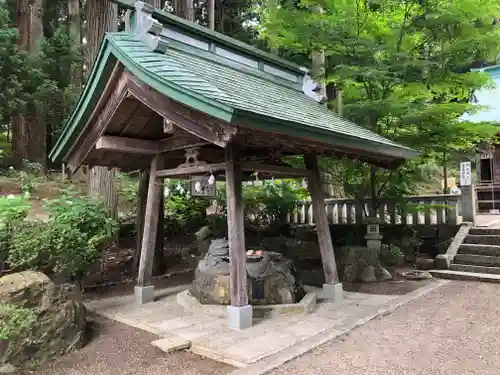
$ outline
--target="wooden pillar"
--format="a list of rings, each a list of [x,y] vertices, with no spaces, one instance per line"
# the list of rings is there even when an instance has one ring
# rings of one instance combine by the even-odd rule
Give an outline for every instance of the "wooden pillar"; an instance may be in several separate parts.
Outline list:
[[[150,302],[154,300],[154,288],[152,284],[152,274],[155,249],[160,201],[163,190],[160,185],[162,185],[162,179],[161,181],[156,178],[156,172],[158,168],[159,156],[155,156],[152,161],[150,169],[148,190],[144,222],[144,226],[139,266],[137,281],[137,285],[135,288],[135,293],[137,302],[142,303]]]
[[[133,261],[132,270],[132,275],[137,275],[142,245],[147,197],[150,176],[149,171],[150,170],[140,171],[138,199],[139,198],[136,216],[136,248]],[[164,194],[161,194],[158,204],[159,205],[158,212],[159,212],[153,266],[153,276],[157,276],[163,274],[166,269],[166,263],[163,251],[164,245],[164,209],[165,203]],[[162,180],[160,179],[155,183],[159,184],[159,188],[163,191]]]
[[[327,298],[339,299],[342,298],[342,287],[339,280],[335,259],[333,247],[325,205],[325,200],[317,157],[315,154],[305,154],[304,159],[308,175],[308,189],[311,196],[314,220],[316,228],[322,261],[325,277],[325,283],[323,288]]]
[[[226,169],[227,218],[228,220],[228,234],[230,262],[230,288],[231,306],[228,306],[228,327],[234,329],[243,329],[252,326],[252,308],[248,303],[248,295],[246,265],[246,256],[244,226],[244,206],[242,190],[242,170],[240,158],[239,148],[237,144],[231,144],[227,146],[225,155],[227,164]]]

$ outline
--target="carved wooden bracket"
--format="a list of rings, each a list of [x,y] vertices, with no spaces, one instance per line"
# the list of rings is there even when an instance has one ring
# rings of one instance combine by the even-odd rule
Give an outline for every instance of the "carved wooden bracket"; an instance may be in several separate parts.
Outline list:
[[[181,168],[194,167],[207,164],[206,163],[206,162],[198,159],[199,155],[199,150],[200,149],[197,147],[186,149],[185,156],[186,159],[184,163],[180,164],[177,168]]]

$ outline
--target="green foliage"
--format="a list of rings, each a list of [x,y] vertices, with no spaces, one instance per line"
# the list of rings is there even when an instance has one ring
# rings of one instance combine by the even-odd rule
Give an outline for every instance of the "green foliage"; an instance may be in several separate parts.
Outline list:
[[[49,213],[50,232],[49,236],[50,262],[56,272],[71,276],[79,277],[98,256],[102,246],[111,240],[117,228],[116,221],[108,217],[104,206],[98,201],[89,197],[79,197],[71,192],[67,192],[59,198],[45,201],[44,209]]]
[[[383,244],[381,248],[380,254],[379,255],[379,259],[382,265],[389,267],[392,267],[404,264],[405,256],[403,252],[398,246],[392,245],[387,245]]]
[[[165,201],[165,218],[167,222],[172,228],[175,233],[187,233],[198,229],[206,223],[206,210],[209,205],[209,200],[205,198],[195,197],[191,197],[188,192],[188,188],[187,184],[176,181],[172,181],[166,185],[166,187],[168,194]]]
[[[26,220],[18,223],[12,234],[8,256],[9,263],[12,267],[24,269],[40,269],[49,262],[51,248],[50,237],[51,233],[49,224],[42,221],[30,221]]]
[[[246,225],[256,230],[260,230],[279,227],[285,224],[287,215],[293,212],[296,207],[298,202],[305,199],[307,195],[306,189],[302,188],[298,183],[293,180],[270,180],[245,183],[243,187],[243,196],[245,204],[245,213]],[[226,207],[226,198],[225,189],[219,189],[218,201],[221,206]]]
[[[18,269],[39,269],[43,267],[48,267],[59,274],[75,277],[79,281],[88,267],[94,262],[103,246],[111,241],[117,228],[117,223],[108,217],[102,203],[89,197],[79,197],[71,192],[64,192],[61,197],[45,201],[44,208],[49,214],[49,219],[45,222],[28,221],[18,222],[11,231],[8,252],[8,258],[9,264]]]
[[[464,113],[476,111],[479,107],[469,101],[474,91],[489,84],[487,75],[477,72],[468,72],[469,68],[480,63],[495,62],[500,53],[500,28],[491,24],[492,20],[500,11],[500,3],[495,0],[464,0],[444,2],[439,0],[420,1],[414,0],[407,1],[393,0],[369,2],[360,0],[321,1],[315,0],[297,1],[286,1],[270,15],[265,6],[261,33],[272,45],[307,55],[313,50],[324,50],[326,57],[326,84],[343,91],[343,115],[383,136],[422,151],[422,158],[407,164],[392,176],[380,169],[373,171],[366,164],[358,162],[344,162],[339,168],[342,173],[337,173],[350,196],[365,196],[376,192],[380,196],[409,192],[421,179],[420,168],[430,161],[442,162],[443,153],[453,151],[469,151],[479,140],[493,140],[497,130],[489,124],[474,124],[460,120]]]
[[[132,207],[137,207],[139,203],[139,194],[138,196],[139,183],[138,179],[133,177],[126,173],[117,173],[117,180],[118,192],[120,199],[128,203]]]
[[[8,340],[19,335],[28,334],[31,328],[36,322],[36,315],[33,310],[10,304],[4,302],[0,302],[0,340]]]
[[[33,90],[34,94],[32,99],[35,115],[45,123],[48,127],[49,134],[54,138],[62,129],[62,125],[69,115],[75,100],[79,94],[80,90],[72,84],[74,67],[81,63],[82,59],[81,52],[73,48],[74,42],[70,36],[66,27],[61,26],[55,29],[53,34],[50,38],[46,38],[42,40],[38,54],[33,59],[33,67],[40,72],[36,86]]]
[[[23,91],[24,90],[22,77],[26,75],[26,55],[20,52],[17,46],[18,30],[12,26],[9,17],[9,11],[5,4],[0,4],[0,124],[4,125],[9,123],[12,114],[22,108],[24,104]]]
[[[30,206],[26,200],[22,197],[6,196],[8,197],[0,197],[0,263],[4,262],[8,257],[12,242],[13,231],[26,217]]]

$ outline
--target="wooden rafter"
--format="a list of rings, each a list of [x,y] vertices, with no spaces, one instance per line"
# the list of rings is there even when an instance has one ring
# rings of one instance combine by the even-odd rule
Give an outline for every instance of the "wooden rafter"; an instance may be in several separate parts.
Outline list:
[[[194,120],[195,115],[194,111],[188,109],[178,103],[167,98],[162,94],[139,80],[129,72],[125,72],[127,79],[127,85],[130,92],[134,97],[148,107],[162,116],[175,122],[175,124],[187,132],[216,145],[224,147],[231,141],[236,132],[236,128],[212,118],[208,124],[206,117],[200,114],[200,121]]]
[[[82,163],[90,152],[92,148],[105,131],[108,124],[115,114],[123,100],[129,95],[126,87],[127,77],[120,73],[117,82],[109,96],[105,105],[95,121],[94,126],[90,128],[77,150],[72,154],[68,161],[71,170],[76,170]],[[103,103],[99,102],[98,106]],[[92,116],[90,120],[92,122]]]

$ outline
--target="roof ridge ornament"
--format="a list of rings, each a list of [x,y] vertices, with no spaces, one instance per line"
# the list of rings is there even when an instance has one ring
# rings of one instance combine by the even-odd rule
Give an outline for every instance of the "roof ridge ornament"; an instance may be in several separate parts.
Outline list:
[[[302,84],[302,91],[309,97],[313,99],[317,102],[321,104],[325,104],[327,100],[327,96],[323,92],[322,85],[317,82],[310,76],[308,72],[304,72]]]
[[[152,17],[154,11],[154,7],[142,1],[137,1],[134,3],[135,9],[135,18],[130,18],[131,14],[127,10],[126,23],[126,27],[127,31],[134,30],[139,39],[145,43],[152,51],[156,52],[165,53],[167,48],[167,42],[160,37],[163,27],[163,25]],[[132,19],[135,23],[135,28],[131,28],[130,22]]]

